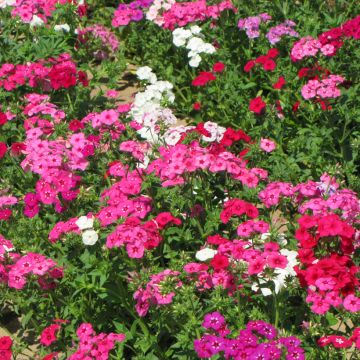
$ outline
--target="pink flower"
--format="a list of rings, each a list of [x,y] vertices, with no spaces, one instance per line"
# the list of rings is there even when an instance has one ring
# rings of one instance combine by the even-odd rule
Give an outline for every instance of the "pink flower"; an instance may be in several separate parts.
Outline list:
[[[287,257],[279,254],[274,253],[276,254],[272,254],[267,257],[267,262],[270,267],[275,269],[276,268],[282,268],[282,269],[286,268],[286,267],[288,263]]]
[[[260,147],[262,150],[269,153],[273,151],[276,147],[276,143],[268,139],[261,138]]]
[[[61,326],[57,324],[53,324],[43,330],[40,337],[40,342],[42,345],[49,346],[54,342],[58,339],[56,339],[56,333],[60,330]]]
[[[357,297],[353,294],[349,294],[351,295],[346,296],[343,303],[344,308],[349,311],[354,313],[360,311],[360,298]]]
[[[324,277],[317,279],[315,282],[315,284],[319,289],[324,291],[329,290],[333,290],[336,283],[333,278],[329,277]]]
[[[249,262],[248,273],[251,275],[255,275],[260,273],[263,271],[265,263],[265,260],[259,257]]]
[[[126,247],[127,252],[130,258],[142,258],[144,254],[144,248],[143,244],[139,241],[136,241],[132,243],[128,243]]]

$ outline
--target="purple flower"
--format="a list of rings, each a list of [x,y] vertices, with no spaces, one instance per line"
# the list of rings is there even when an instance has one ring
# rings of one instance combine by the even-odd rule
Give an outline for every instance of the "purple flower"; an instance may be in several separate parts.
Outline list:
[[[223,316],[218,312],[214,312],[206,315],[205,314],[204,320],[202,324],[203,327],[207,329],[212,329],[216,331],[220,330],[225,324],[225,320]]]

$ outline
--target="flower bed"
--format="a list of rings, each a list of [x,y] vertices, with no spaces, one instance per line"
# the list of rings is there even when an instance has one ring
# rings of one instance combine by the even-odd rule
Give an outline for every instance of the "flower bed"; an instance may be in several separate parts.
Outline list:
[[[1,2],[3,16],[0,39],[4,45],[0,66],[0,164],[3,169],[0,184],[0,310],[18,315],[23,330],[14,335],[0,337],[0,359],[19,359],[27,347],[37,345],[36,359],[194,359],[199,358],[264,360],[277,359],[356,359],[360,346],[360,249],[359,154],[358,45],[360,37],[360,6],[354,1],[346,10],[337,4],[323,13],[309,4],[281,7],[266,1],[242,6],[229,1],[215,2],[136,1],[115,6],[106,1],[54,1],[48,4],[16,0]],[[128,77],[130,87],[138,89],[129,103],[121,102],[121,80],[129,59],[136,67]]]

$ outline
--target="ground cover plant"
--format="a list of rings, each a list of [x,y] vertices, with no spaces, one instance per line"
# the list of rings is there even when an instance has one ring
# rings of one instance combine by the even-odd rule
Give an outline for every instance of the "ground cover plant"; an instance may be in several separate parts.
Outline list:
[[[0,84],[0,325],[0,359],[23,359],[31,348],[30,359],[247,359],[251,360],[284,359],[360,359],[360,294],[359,107],[360,5],[355,1],[262,1],[258,2],[147,0],[119,3],[115,1],[0,0],[1,25]],[[18,318],[20,329],[11,333],[5,329],[10,319]],[[122,84],[137,90],[125,98]]]

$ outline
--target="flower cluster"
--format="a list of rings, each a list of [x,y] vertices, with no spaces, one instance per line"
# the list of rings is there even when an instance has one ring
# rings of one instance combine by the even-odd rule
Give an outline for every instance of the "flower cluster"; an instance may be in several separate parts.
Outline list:
[[[96,334],[91,324],[87,323],[82,323],[79,327],[76,332],[79,340],[78,350],[67,358],[70,360],[77,360],[84,359],[95,360],[99,359],[104,360],[109,360],[109,353],[114,349],[116,341],[122,343],[125,339],[125,335],[121,334],[109,333],[110,334],[102,333]]]
[[[346,189],[339,189],[339,185],[335,180],[325,173],[321,177],[321,182],[315,182],[310,180],[304,183],[300,183],[295,186],[289,183],[279,182],[271,182],[264,189],[259,192],[259,197],[263,204],[268,208],[278,205],[282,198],[290,198],[298,208],[299,213],[304,214],[309,211],[314,215],[326,215],[333,212],[340,212],[342,218],[347,220],[350,224],[356,220],[360,210],[360,206],[359,199],[353,191]]]
[[[151,280],[147,283],[145,288],[139,288],[134,294],[134,298],[137,302],[135,306],[137,313],[142,317],[146,316],[149,310],[151,305],[158,306],[162,305],[166,305],[172,303],[175,293],[172,291],[167,291],[163,288],[175,287],[173,288],[179,287],[182,285],[178,278],[179,272],[167,269],[159,273],[151,275]]]
[[[166,30],[167,29],[173,30],[176,26],[183,27],[190,23],[193,23],[197,21],[203,21],[209,18],[213,19],[217,19],[223,11],[227,10],[231,10],[235,12],[238,10],[232,5],[231,0],[222,0],[219,4],[213,5],[207,5],[206,0],[197,0],[193,2],[176,2],[172,5],[170,9],[164,12],[160,17],[158,15],[158,20]]]
[[[265,13],[262,13],[257,16],[253,16],[246,18],[241,19],[239,20],[237,25],[240,30],[245,30],[247,35],[250,39],[256,38],[260,36],[260,30],[259,32],[260,25],[261,23],[265,23],[271,20],[272,18],[269,14]]]
[[[285,22],[270,28],[266,35],[266,37],[272,45],[276,44],[280,41],[282,37],[286,35],[294,37],[298,37],[300,35],[293,29],[296,25],[296,23],[290,20],[286,20]]]
[[[113,34],[110,30],[103,26],[99,24],[94,24],[96,25],[86,27],[81,29],[77,29],[78,39],[81,44],[86,44],[88,40],[89,36],[91,36],[95,38],[99,38],[103,46],[109,48],[113,51],[117,51],[119,47],[119,42],[115,34]]]
[[[66,0],[16,0],[14,1],[8,2],[8,5],[13,7],[12,14],[14,16],[19,16],[24,23],[29,23],[34,26],[40,26],[47,22],[47,18],[51,17],[53,12],[56,10],[56,4],[65,4],[69,2]]]
[[[318,341],[318,346],[323,347],[331,345],[335,348],[339,349],[350,348],[354,343],[356,348],[360,350],[360,328],[358,327],[353,330],[352,336],[349,338],[343,337],[345,336],[333,335],[325,336],[321,337]]]
[[[360,37],[359,33],[360,15],[355,18],[347,21],[339,27],[331,29],[319,35],[317,40],[309,36],[302,38],[297,42],[294,45],[291,51],[291,57],[293,61],[298,61],[308,56],[316,56],[319,51],[326,56],[332,56],[336,55],[337,50],[341,48],[344,42],[343,40],[347,38],[353,38],[359,41]]]
[[[98,236],[97,232],[93,229],[94,221],[94,217],[82,216],[76,221],[76,224],[81,231],[82,239],[83,243],[86,245],[94,245],[98,240]]]
[[[245,72],[249,72],[258,64],[260,64],[262,68],[266,71],[271,71],[275,70],[276,66],[276,64],[275,60],[278,56],[280,51],[275,48],[269,49],[266,55],[262,55],[258,57],[255,59],[250,60],[245,64],[244,69]]]
[[[212,54],[216,52],[215,48],[212,44],[204,42],[204,41],[201,37],[201,28],[195,25],[190,27],[190,29],[178,28],[173,31],[173,42],[175,46],[180,47],[185,46],[188,51],[189,49],[188,56],[190,58],[189,65],[192,67],[198,67],[201,61],[201,57],[200,54]]]
[[[266,232],[269,228],[269,224],[261,220],[257,221],[250,220],[239,225],[238,230],[238,235],[245,238],[251,235],[251,239],[245,240],[235,240],[231,241],[218,235],[208,237],[206,246],[196,253],[196,257],[199,261],[206,262],[211,259],[209,266],[205,264],[191,263],[185,265],[184,270],[194,279],[199,290],[220,286],[227,289],[231,295],[236,289],[235,285],[244,281],[251,283],[253,292],[259,290],[259,284],[262,285],[260,289],[264,296],[272,295],[273,291],[263,285],[272,281],[275,287],[275,293],[278,293],[282,288],[286,287],[286,281],[288,281],[296,276],[295,267],[298,263],[296,259],[298,252],[285,249],[280,249],[279,243],[268,241],[270,234]],[[279,241],[282,245],[286,245],[287,241],[283,238],[279,237]],[[251,278],[251,275],[255,277],[256,281]],[[216,250],[213,249],[214,246],[218,246]],[[257,232],[261,236],[256,236]]]
[[[265,172],[261,169],[247,169],[245,161],[222,148],[201,147],[199,143],[195,141],[189,145],[177,144],[170,148],[160,147],[160,152],[162,157],[151,162],[147,168],[147,172],[153,172],[161,179],[163,187],[185,184],[184,174],[188,173],[192,173],[199,170],[202,171],[208,170],[212,173],[225,172],[229,174],[232,178],[241,181],[242,184],[249,187],[255,187],[258,183],[260,179],[266,178]],[[220,143],[227,141],[226,132],[225,132]]]
[[[38,202],[49,205],[54,204],[56,211],[61,212],[64,208],[60,200],[59,195],[66,201],[70,201],[77,197],[78,191],[76,187],[81,178],[75,174],[75,170],[84,170],[88,165],[87,157],[94,154],[94,147],[91,141],[87,140],[83,133],[71,134],[67,140],[62,139],[48,140],[47,135],[52,133],[54,124],[58,123],[64,118],[65,114],[57,109],[53,104],[49,103],[47,95],[30,94],[25,97],[29,103],[24,110],[24,114],[30,117],[25,124],[28,129],[26,132],[25,151],[26,156],[21,165],[24,170],[33,172],[41,176],[36,185],[36,194],[29,195],[25,200],[25,213],[29,218],[34,216],[39,212]],[[52,122],[40,119],[39,114],[48,115],[52,116]],[[37,123],[37,127],[30,126]]]
[[[0,358],[3,360],[11,360],[12,358],[12,349],[11,351],[12,343],[13,343],[11,338],[8,336],[4,336],[0,337]]]
[[[145,250],[150,250],[158,246],[162,240],[160,232],[167,224],[173,223],[177,225],[181,224],[180,220],[174,217],[169,213],[159,213],[157,217],[144,223],[141,223],[140,219],[135,217],[128,217],[124,223],[117,226],[113,232],[107,236],[106,246],[109,248],[119,247],[125,245],[127,253],[130,258],[143,258]]]
[[[140,80],[144,80],[151,83],[145,87],[144,91],[137,93],[129,114],[138,125],[137,133],[142,137],[152,143],[157,142],[161,124],[167,126],[176,124],[176,118],[170,109],[163,106],[164,103],[174,103],[175,97],[172,91],[173,86],[170,82],[164,81],[158,81],[156,76],[149,67],[142,67],[137,70],[137,74]]]
[[[11,288],[19,290],[23,289],[27,282],[31,277],[37,278],[38,283],[43,290],[47,290],[56,287],[55,279],[63,278],[63,270],[57,266],[55,261],[40,254],[30,252],[23,256],[17,253],[11,252],[12,244],[1,236],[0,238],[0,282],[5,283]]]
[[[164,24],[164,20],[162,15],[165,11],[169,11],[171,8],[176,2],[175,0],[154,0],[152,4],[146,13],[146,19],[152,21],[159,26],[161,26]]]
[[[312,304],[311,308],[315,313],[323,314],[329,310],[331,306],[338,307],[342,305],[347,311],[354,312],[360,311],[360,298],[354,294],[360,289],[360,283],[357,277],[359,270],[348,256],[354,253],[353,239],[355,234],[355,230],[338,216],[334,214],[329,215],[317,216],[304,215],[298,220],[300,227],[296,232],[295,237],[299,242],[299,258],[302,266],[296,270],[302,286],[308,288],[308,295],[306,301]],[[326,255],[321,255],[320,249],[326,249]]]
[[[11,217],[12,213],[12,210],[8,208],[18,203],[18,199],[16,197],[12,196],[4,195],[6,196],[0,196],[0,221],[3,220],[7,220]]]
[[[56,58],[50,58],[46,60],[42,60],[24,65],[15,65],[7,63],[2,65],[0,69],[0,87],[3,87],[6,91],[11,91],[20,86],[26,85],[32,88],[38,87],[44,91],[57,90],[63,88],[69,88],[74,86],[79,82],[86,86],[88,85],[86,74],[81,71],[77,71],[75,63],[72,60],[70,54],[63,54]]]
[[[194,341],[194,348],[199,358],[210,358],[216,354],[223,353],[226,359],[245,359],[249,360],[272,359],[281,359],[283,353],[286,352],[286,359],[291,360],[301,360],[305,359],[304,351],[301,347],[301,341],[297,338],[293,336],[287,337],[279,337],[276,329],[272,325],[260,320],[252,321],[248,322],[245,329],[240,330],[240,334],[235,337],[230,336],[230,331],[223,316],[218,312],[214,312],[206,315],[202,326],[206,329],[207,333],[200,338]]]
[[[131,21],[139,21],[143,19],[144,15],[143,11],[149,7],[153,2],[153,0],[135,0],[128,4],[120,4],[118,8],[114,13],[114,17],[112,20],[112,26],[117,27],[124,26],[128,25]]]
[[[192,85],[197,87],[201,86],[205,86],[208,82],[217,80],[216,79],[216,73],[222,73],[225,69],[225,64],[221,62],[216,62],[213,66],[212,72],[200,72],[198,76],[192,80]]]
[[[309,80],[307,84],[302,87],[301,91],[303,98],[307,100],[318,97],[322,99],[335,98],[340,96],[341,92],[337,86],[345,81],[343,77],[339,75],[330,75],[326,78],[321,80]]]

